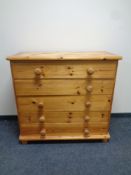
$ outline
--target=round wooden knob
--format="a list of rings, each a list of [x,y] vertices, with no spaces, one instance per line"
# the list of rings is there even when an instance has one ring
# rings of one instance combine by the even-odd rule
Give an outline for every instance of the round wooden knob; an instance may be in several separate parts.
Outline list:
[[[87,87],[87,91],[90,92],[92,92],[93,88],[93,86],[92,85],[88,85]]]
[[[87,71],[89,75],[91,75],[95,72],[93,68],[90,67],[90,69],[89,67]]]
[[[85,136],[88,136],[89,134],[89,130],[86,128],[84,131]]]
[[[42,136],[45,136],[46,134],[46,130],[43,128],[40,132],[41,137]]]
[[[34,71],[34,73],[38,76],[40,76],[42,72],[43,71],[39,68],[36,68]]]
[[[43,102],[39,102],[38,105],[39,108],[43,108],[44,106]]]
[[[85,116],[85,122],[88,122],[90,118],[89,116]]]
[[[45,117],[42,115],[39,119],[39,120],[41,123],[45,122]]]
[[[91,102],[89,100],[87,103],[86,101],[86,106],[89,107],[91,106]]]

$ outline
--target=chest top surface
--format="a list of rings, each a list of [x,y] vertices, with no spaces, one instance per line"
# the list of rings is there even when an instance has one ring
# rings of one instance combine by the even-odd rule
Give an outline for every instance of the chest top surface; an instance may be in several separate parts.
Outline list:
[[[122,59],[122,57],[118,55],[110,53],[106,51],[96,51],[94,52],[32,52],[18,53],[14,55],[8,57],[7,60],[14,61],[19,61],[37,60],[118,60]]]

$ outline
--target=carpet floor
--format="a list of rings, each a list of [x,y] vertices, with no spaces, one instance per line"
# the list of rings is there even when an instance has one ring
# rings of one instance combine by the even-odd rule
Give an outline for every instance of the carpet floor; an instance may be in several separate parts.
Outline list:
[[[131,175],[131,117],[120,116],[122,117],[112,117],[111,122],[110,135],[111,133],[111,139],[108,143],[104,143],[100,141],[90,142],[68,142],[35,142],[25,145],[20,144],[18,141],[18,130],[17,121],[13,120],[0,120],[0,175],[87,175],[85,174],[94,175]]]

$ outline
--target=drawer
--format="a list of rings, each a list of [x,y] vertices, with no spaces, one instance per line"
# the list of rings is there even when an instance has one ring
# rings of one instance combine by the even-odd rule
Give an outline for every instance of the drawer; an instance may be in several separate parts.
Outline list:
[[[83,135],[87,136],[91,134],[106,134],[108,130],[108,123],[106,122],[102,122],[104,123],[93,123],[88,126],[86,129],[83,123],[69,123],[71,124],[63,123],[45,123],[44,127],[39,124],[23,125],[20,126],[20,134],[23,135],[33,135],[50,136],[70,136],[79,135]],[[88,134],[86,133],[88,130]]]
[[[115,76],[116,69],[117,63],[116,61],[72,61],[54,61],[50,62],[46,61],[36,62],[29,62],[27,61],[23,62],[21,61],[17,62],[18,61],[11,63],[12,67],[12,71],[14,79],[34,79],[53,78],[114,78]]]
[[[86,111],[84,110],[91,111],[108,111],[110,110],[111,102],[111,95],[92,95],[90,96],[54,96],[36,97],[17,97],[18,107],[19,108],[18,111],[20,112],[24,112],[29,111],[29,112],[48,111]]]
[[[85,112],[81,111],[63,112],[50,111],[38,112],[27,111],[25,112],[21,111],[19,114],[19,119],[20,123],[24,124],[37,123],[45,122],[48,123],[67,123],[86,122],[90,123],[95,122],[108,122],[109,118],[109,112]]]
[[[94,80],[86,79],[51,79],[53,80],[47,79],[43,79],[39,81],[35,81],[35,79],[27,80],[15,80],[15,87],[16,95],[18,96],[37,95],[77,95],[96,94],[112,94],[114,85],[114,80],[98,80],[92,79]]]

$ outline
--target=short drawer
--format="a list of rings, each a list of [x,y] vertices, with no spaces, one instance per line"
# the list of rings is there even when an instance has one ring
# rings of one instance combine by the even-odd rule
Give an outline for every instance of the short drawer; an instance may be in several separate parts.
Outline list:
[[[33,111],[31,112],[46,111],[86,111],[84,110],[91,111],[108,111],[110,110],[111,100],[111,95],[92,95],[90,96],[53,96],[35,97],[17,97],[17,101],[19,110],[20,112]]]
[[[75,111],[68,112],[60,111],[62,112],[50,111],[46,111],[42,112],[38,111],[38,112],[27,111],[25,112],[21,111],[20,113],[19,111],[19,120],[21,124],[39,123],[75,123],[79,122],[79,123],[83,122],[87,123],[98,122],[108,122],[109,120],[109,112],[93,112]]]
[[[53,78],[114,78],[115,76],[116,69],[117,63],[116,61],[72,61],[54,61],[50,62],[46,61],[36,62],[27,62],[29,61],[21,62],[23,61],[19,62],[16,61],[11,64],[12,66],[12,70],[14,79],[34,79]]]
[[[18,96],[37,95],[77,95],[96,94],[112,94],[114,85],[114,80],[98,80],[92,79],[94,80],[84,79],[51,79],[53,80],[47,79],[43,79],[40,81],[36,81],[33,79],[29,80],[25,79],[27,80],[15,80],[15,87],[16,95]]]
[[[108,131],[108,123],[106,122],[102,122],[104,123],[94,123],[90,124],[86,129],[83,123],[69,123],[71,124],[63,123],[47,123],[43,126],[39,125],[41,124],[22,125],[20,127],[20,134],[24,136],[25,135],[39,135],[43,137],[50,136],[70,136],[85,135],[83,136],[87,137],[91,134],[106,134]]]

